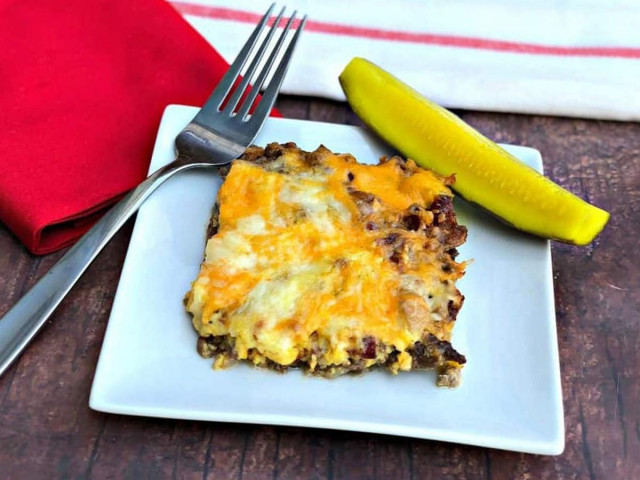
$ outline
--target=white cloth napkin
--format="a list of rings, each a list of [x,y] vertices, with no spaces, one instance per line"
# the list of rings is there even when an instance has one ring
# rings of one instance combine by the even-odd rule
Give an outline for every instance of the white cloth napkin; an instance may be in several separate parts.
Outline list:
[[[521,0],[514,2],[498,0],[286,0],[286,6],[308,14],[309,20],[283,87],[285,93],[345,99],[336,77],[353,56],[365,57],[392,73],[434,101],[451,108],[570,116],[622,120],[640,120],[640,3],[636,0]],[[271,0],[188,0],[171,2],[202,35],[228,60],[232,60]]]

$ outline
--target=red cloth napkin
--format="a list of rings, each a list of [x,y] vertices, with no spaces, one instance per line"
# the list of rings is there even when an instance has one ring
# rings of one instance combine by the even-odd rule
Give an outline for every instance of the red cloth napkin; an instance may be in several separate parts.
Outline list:
[[[0,196],[0,218],[34,254],[44,254],[68,245],[84,233],[107,207],[145,178],[160,117],[165,106],[172,103],[198,105],[204,102],[228,66],[221,56],[163,0],[138,0],[131,2],[104,0],[0,0]]]

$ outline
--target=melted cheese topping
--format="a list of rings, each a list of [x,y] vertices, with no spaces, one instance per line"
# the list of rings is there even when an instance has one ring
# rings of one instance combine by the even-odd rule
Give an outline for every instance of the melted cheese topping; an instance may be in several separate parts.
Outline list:
[[[376,166],[359,164],[349,155],[327,155],[319,164],[311,166],[295,154],[286,153],[275,163],[266,167],[242,160],[236,160],[219,192],[219,230],[207,243],[204,263],[188,297],[188,310],[194,314],[194,325],[201,336],[232,336],[236,357],[262,363],[267,359],[282,365],[289,365],[316,349],[309,362],[312,371],[318,361],[324,366],[346,364],[352,351],[360,350],[364,338],[371,337],[402,352],[394,371],[411,369],[411,359],[405,350],[430,332],[442,335],[449,325],[438,325],[443,315],[442,307],[458,292],[444,281],[454,274],[447,274],[436,264],[435,253],[424,248],[424,233],[403,231],[405,242],[416,259],[402,268],[387,259],[384,240],[390,230],[366,230],[363,213],[352,195],[353,190],[373,194],[380,203],[381,215],[397,214],[415,204],[428,205],[439,195],[452,195],[441,178],[430,172],[416,167],[409,176],[398,162],[390,161]]]

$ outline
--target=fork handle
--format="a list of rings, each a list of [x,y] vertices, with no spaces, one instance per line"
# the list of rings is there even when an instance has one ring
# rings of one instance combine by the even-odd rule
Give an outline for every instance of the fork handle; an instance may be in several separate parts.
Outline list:
[[[20,354],[40,329],[51,314],[106,244],[155,189],[177,172],[202,165],[191,162],[179,156],[176,160],[156,171],[123,198],[113,207],[25,294],[0,320],[0,376]]]

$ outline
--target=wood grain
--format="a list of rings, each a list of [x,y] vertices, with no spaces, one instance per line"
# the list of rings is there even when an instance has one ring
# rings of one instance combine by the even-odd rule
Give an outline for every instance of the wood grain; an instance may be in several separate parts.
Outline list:
[[[562,185],[613,213],[610,224],[592,246],[581,248],[553,244],[554,279],[566,425],[566,451],[558,457],[545,457],[405,438],[334,431],[150,419],[101,414],[88,409],[88,397],[95,367],[131,230],[131,223],[108,245],[23,356],[0,380],[0,479],[55,478],[304,479],[455,479],[492,480],[515,479],[640,479],[640,169],[640,125],[533,116],[460,112],[464,119],[496,141],[533,146],[542,152],[547,174]],[[0,314],[4,313],[57,259],[60,253],[38,258],[30,256],[11,233],[0,226]],[[305,118],[336,123],[362,124],[344,103],[286,97],[279,100],[279,108],[288,118]]]

